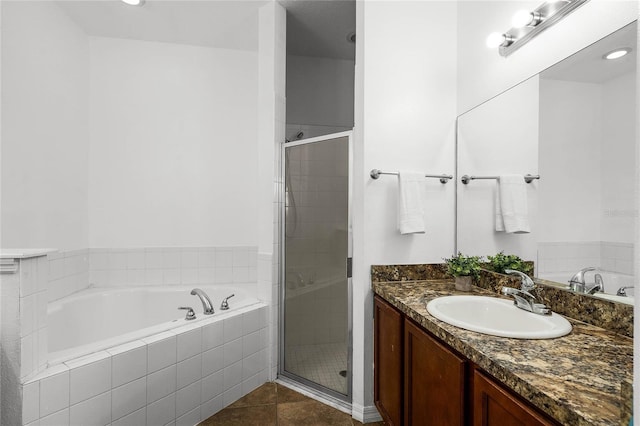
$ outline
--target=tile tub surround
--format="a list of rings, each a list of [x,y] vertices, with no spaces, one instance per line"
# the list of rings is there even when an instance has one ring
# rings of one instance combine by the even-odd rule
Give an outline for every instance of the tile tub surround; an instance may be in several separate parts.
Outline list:
[[[233,284],[253,283],[257,281],[257,248],[253,246],[240,246],[236,247],[169,247],[123,248],[92,248],[52,253],[48,254],[49,268],[48,301],[56,300],[92,286],[104,287],[130,285],[179,285],[192,286],[206,284]]]
[[[563,424],[575,426],[588,425],[619,425],[623,408],[621,397],[621,382],[632,380],[633,362],[633,339],[569,318],[574,330],[568,335],[560,338],[544,340],[524,340],[495,337],[469,331],[452,326],[434,318],[426,311],[426,303],[433,298],[455,294],[470,294],[457,292],[451,280],[434,280],[430,281],[398,282],[373,282],[373,291],[382,297],[415,321],[537,407]],[[497,296],[493,292],[473,286],[471,294]],[[592,354],[606,353],[608,358],[605,363]]]
[[[137,425],[196,424],[268,381],[268,338],[267,319],[268,307],[261,303],[247,308],[239,309],[236,314],[220,320],[213,318],[194,325],[188,325],[67,362],[49,369],[22,385],[22,424],[31,426],[40,425],[84,425],[88,424]]]
[[[15,424],[21,413],[22,389],[20,385],[25,378],[45,368],[48,354],[46,321],[47,317],[47,301],[46,292],[48,277],[48,264],[45,256],[48,250],[16,250],[9,253],[3,251],[0,255],[0,348],[0,389],[1,405],[0,424]]]
[[[577,294],[551,285],[538,285],[534,291],[535,296],[555,312],[629,337],[633,337],[633,325],[634,317],[633,306],[617,303],[586,295]],[[419,264],[415,265],[372,265],[371,270],[371,276],[372,282],[412,281],[421,280],[447,279],[446,268],[445,264]],[[474,285],[499,294],[503,286],[519,288],[520,284],[520,278],[481,269],[478,279],[474,279]]]

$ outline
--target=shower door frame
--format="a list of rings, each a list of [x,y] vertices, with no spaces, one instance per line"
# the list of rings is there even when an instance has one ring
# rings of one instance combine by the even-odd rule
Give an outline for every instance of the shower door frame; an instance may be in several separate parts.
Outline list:
[[[279,191],[280,219],[280,255],[279,286],[278,367],[278,378],[283,378],[300,386],[312,394],[322,399],[326,399],[342,407],[350,410],[352,401],[352,379],[353,339],[352,296],[352,273],[347,275],[347,334],[348,338],[347,351],[347,391],[346,395],[285,370],[285,332],[286,262],[286,251],[285,242],[286,238],[285,205],[286,164],[285,157],[287,148],[303,145],[325,142],[331,140],[347,137],[348,149],[348,184],[347,219],[347,259],[345,259],[345,273],[352,272],[346,270],[351,267],[346,264],[352,259],[353,251],[352,234],[353,156],[353,131],[351,130],[305,139],[281,143],[281,167]]]

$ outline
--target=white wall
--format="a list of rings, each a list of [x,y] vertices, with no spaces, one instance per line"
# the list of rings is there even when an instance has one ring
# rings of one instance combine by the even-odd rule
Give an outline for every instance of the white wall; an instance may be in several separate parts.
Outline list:
[[[602,201],[601,141],[603,136],[602,125],[602,88],[600,84],[540,79],[540,128],[539,147],[541,179],[539,183],[540,223],[545,225],[540,227],[537,241],[546,242],[584,242],[601,240],[600,219],[603,206]]]
[[[89,164],[89,209],[90,225],[89,242],[91,247],[200,246],[257,246],[257,120],[258,66],[256,53],[161,43],[91,37],[91,142]]]
[[[369,268],[373,264],[395,264],[441,262],[442,257],[452,255],[454,243],[454,182],[443,185],[436,179],[425,179],[424,190],[426,234],[401,236],[396,229],[397,179],[391,175],[373,181],[368,174],[373,167],[388,171],[415,170],[427,173],[454,173],[454,145],[456,105],[456,2],[430,2],[390,1],[385,2],[357,2],[356,81],[354,151],[354,204],[353,358],[353,409],[355,417],[368,415],[373,404],[373,372],[372,297]]]
[[[303,130],[306,138],[312,137],[337,131],[350,130],[353,126],[354,61],[325,58],[287,55],[287,137],[292,139],[298,129]]]
[[[467,113],[458,118],[458,175],[495,176],[506,174],[538,174],[538,139],[539,78],[536,76]],[[535,180],[526,186],[528,210],[531,234],[510,234],[495,231],[495,194],[497,187],[497,180],[474,180],[465,185],[458,180],[458,245],[457,249],[465,254],[482,256],[491,255],[503,250],[529,260],[536,260],[536,238],[539,223],[538,216],[538,194],[539,182]]]
[[[461,113],[541,71],[562,59],[583,48],[636,19],[638,15],[638,1],[591,0],[577,9],[557,24],[542,33],[507,58],[500,56],[497,50],[487,48],[485,42],[488,35],[493,32],[504,32],[511,27],[511,18],[516,11],[523,9],[533,9],[539,5],[540,1],[463,1],[459,3],[458,36],[458,112]]]
[[[83,32],[52,2],[2,2],[2,125],[1,202],[2,220],[0,245],[5,248],[15,247],[28,248],[56,247],[62,249],[72,249],[86,247],[88,243],[87,172],[89,130],[88,99],[89,93],[88,78],[89,44]]]
[[[603,110],[601,154],[602,180],[602,197],[603,209],[601,221],[601,232],[603,241],[631,243],[635,240],[632,232],[638,216],[634,199],[634,172],[638,165],[635,158],[636,142],[635,122],[637,118],[637,108],[634,95],[636,89],[636,73],[631,73],[607,82],[603,85],[602,112]]]

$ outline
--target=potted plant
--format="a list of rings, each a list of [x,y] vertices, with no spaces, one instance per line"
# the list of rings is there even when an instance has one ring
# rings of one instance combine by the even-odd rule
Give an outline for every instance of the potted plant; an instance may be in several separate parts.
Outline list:
[[[449,258],[444,259],[446,263],[448,273],[455,278],[455,289],[463,291],[469,291],[471,288],[472,279],[478,276],[480,268],[481,256],[466,256],[459,252],[458,254]]]
[[[488,267],[491,271],[503,274],[505,274],[505,270],[509,269],[519,271],[531,276],[533,272],[533,266],[531,262],[527,262],[516,255],[505,255],[503,251],[502,251],[493,256],[487,256],[488,262]]]

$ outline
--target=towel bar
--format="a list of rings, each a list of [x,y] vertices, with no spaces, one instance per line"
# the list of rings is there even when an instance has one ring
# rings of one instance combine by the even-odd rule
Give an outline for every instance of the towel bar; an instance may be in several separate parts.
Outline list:
[[[461,178],[461,182],[466,185],[467,184],[472,180],[485,179],[499,179],[499,176],[481,176],[463,175]],[[524,174],[524,179],[527,184],[532,182],[534,180],[540,179],[540,175],[536,175],[526,174],[525,176]]]
[[[398,175],[400,172],[385,172],[378,169],[372,169],[370,172],[370,177],[373,179],[378,179],[380,175]],[[425,177],[430,178],[435,178],[439,179],[441,183],[446,184],[449,180],[453,178],[453,176],[444,174],[439,175],[425,174]]]

